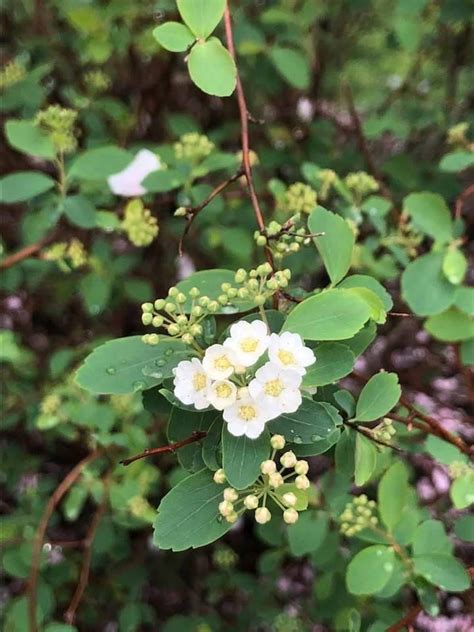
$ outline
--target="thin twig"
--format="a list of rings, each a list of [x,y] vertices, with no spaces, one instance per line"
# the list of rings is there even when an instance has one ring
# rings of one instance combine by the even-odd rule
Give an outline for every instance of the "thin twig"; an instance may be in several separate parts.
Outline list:
[[[179,243],[179,255],[182,256],[183,252],[183,242],[189,231],[193,222],[197,216],[205,207],[211,203],[213,199],[223,191],[232,183],[239,179],[244,173],[242,166],[236,173],[215,187],[207,197],[198,205],[194,207],[186,207],[186,214],[187,224]]]
[[[417,604],[411,608],[405,616],[397,622],[386,629],[386,632],[399,632],[406,628],[408,629],[414,622],[418,615],[422,610],[421,605]]]
[[[464,204],[469,197],[474,194],[474,184],[469,185],[459,196],[456,201],[455,206],[455,219],[461,219]]]
[[[49,242],[53,239],[52,235],[34,243],[29,245],[10,255],[6,257],[0,261],[0,269],[7,269],[20,262],[35,255]]]
[[[404,453],[405,451],[398,447],[375,437],[369,428],[356,424],[346,420],[343,423],[352,429],[380,446],[389,448],[395,451],[400,453]]]
[[[202,431],[195,431],[187,438],[177,442],[160,447],[148,449],[139,454],[121,461],[120,463],[126,466],[140,459],[159,454],[170,452],[174,452],[177,450],[200,440],[206,436],[208,432]]]
[[[98,458],[103,455],[103,450],[97,449],[80,461],[69,473],[58,486],[50,498],[44,510],[36,534],[32,554],[31,568],[28,583],[28,606],[29,628],[30,632],[38,632],[36,616],[37,600],[37,588],[42,548],[48,524],[51,517],[62,498],[79,477],[86,466]]]
[[[75,620],[77,610],[87,587],[90,571],[92,556],[92,547],[97,529],[106,511],[109,499],[108,491],[110,479],[111,471],[104,477],[103,486],[104,484],[103,497],[93,517],[85,538],[83,543],[84,551],[84,555],[78,583],[76,589],[69,605],[64,615],[64,619],[68,625],[73,625]]]

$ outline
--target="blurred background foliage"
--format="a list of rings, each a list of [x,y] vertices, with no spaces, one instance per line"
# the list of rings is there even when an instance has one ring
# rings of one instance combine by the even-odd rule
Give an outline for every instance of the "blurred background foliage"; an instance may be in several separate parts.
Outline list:
[[[176,257],[184,223],[172,215],[177,206],[199,203],[238,164],[239,128],[235,98],[217,99],[199,92],[188,78],[183,55],[168,54],[153,39],[152,28],[176,16],[175,1],[5,0],[3,10],[2,69],[0,73],[2,131],[9,120],[31,120],[52,104],[76,111],[63,166],[67,169],[88,150],[110,146],[135,152],[143,147],[156,152],[171,171],[181,165],[173,146],[187,132],[205,133],[219,151],[218,164],[188,164],[177,186],[164,182],[143,198],[160,228],[150,244],[135,245],[122,221],[127,203],[111,194],[105,177],[118,170],[102,165],[105,176],[71,178],[67,199],[82,198],[62,208],[56,191],[5,205],[1,219],[3,256],[40,243],[33,255],[1,272],[0,357],[3,388],[2,497],[3,580],[0,617],[7,632],[29,630],[26,586],[31,567],[34,535],[46,503],[60,481],[93,448],[98,450],[52,516],[42,552],[38,590],[38,618],[43,632],[162,630],[166,632],[224,630],[231,625],[238,630],[359,630],[356,613],[362,611],[363,629],[378,632],[398,618],[404,593],[366,604],[347,593],[343,582],[346,550],[329,518],[348,501],[347,482],[330,480],[326,455],[315,458],[314,468],[321,476],[320,493],[332,488],[335,507],[313,504],[324,514],[311,551],[296,555],[282,533],[246,524],[209,549],[177,554],[156,551],[151,544],[151,524],[159,497],[184,474],[173,455],[161,457],[159,470],[151,460],[126,469],[115,464],[122,457],[165,442],[166,411],[142,404],[140,395],[93,398],[73,384],[73,369],[92,348],[105,339],[142,332],[139,303],[164,294],[169,286],[195,268],[247,266],[260,260],[251,207],[238,185],[199,214],[185,242],[185,256]],[[322,195],[318,169],[332,169],[343,185],[329,193],[327,205],[353,221],[360,235],[355,271],[371,273],[387,284],[395,299],[395,310],[406,311],[399,294],[399,275],[413,256],[425,252],[427,246],[397,234],[399,249],[380,244],[390,227],[373,237],[373,227],[411,191],[427,190],[440,194],[452,209],[472,176],[468,127],[473,124],[472,4],[470,0],[244,0],[232,9],[239,66],[254,122],[251,128],[252,147],[257,155],[256,180],[265,209],[271,209],[288,184],[305,179]],[[469,440],[467,368],[460,373],[455,349],[429,338],[417,319],[391,320],[358,369],[395,368],[411,394],[427,409],[435,407]],[[444,468],[419,455],[411,459],[415,483],[430,516],[444,515],[449,531],[463,518],[452,511]],[[40,170],[61,184],[55,162],[23,149],[6,134],[1,159],[3,173]],[[441,596],[436,619],[420,620],[420,630],[467,630],[471,600]],[[391,194],[392,203],[374,219],[365,203],[369,193],[348,189],[346,175],[368,170]],[[93,546],[90,579],[74,623],[63,623],[88,546]],[[303,249],[286,260],[305,288],[325,274],[306,259]],[[465,199],[464,221],[458,217],[458,236],[473,229],[473,202]],[[432,442],[424,450],[446,465],[457,459]],[[87,541],[89,525],[105,497],[107,502],[92,544]],[[460,523],[456,551],[468,562],[472,553]],[[459,168],[445,159],[454,153],[467,155]]]

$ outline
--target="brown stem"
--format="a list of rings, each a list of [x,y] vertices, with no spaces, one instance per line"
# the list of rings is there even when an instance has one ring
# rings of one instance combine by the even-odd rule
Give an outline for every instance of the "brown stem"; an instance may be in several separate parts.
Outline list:
[[[96,532],[107,508],[109,498],[108,494],[108,490],[111,472],[104,477],[104,483],[103,497],[93,517],[85,538],[83,542],[84,551],[84,555],[78,584],[67,610],[64,615],[64,620],[70,625],[74,624],[76,613],[85,591],[88,583],[92,557],[92,547]]]
[[[419,613],[422,611],[422,607],[418,604],[411,608],[405,616],[397,622],[391,626],[387,628],[386,632],[399,632],[406,628],[408,629],[414,622]]]
[[[455,219],[461,219],[464,204],[470,196],[474,196],[474,184],[469,185],[460,195],[457,199],[455,205]]]
[[[255,189],[250,158],[249,127],[249,114],[245,95],[238,70],[237,69],[236,85],[237,99],[239,109],[241,128],[242,162],[251,201],[259,230],[264,236],[266,233],[265,224],[263,215]],[[228,0],[226,4],[224,15],[225,28],[227,47],[235,63],[236,61],[236,54],[234,42],[231,15]],[[267,246],[265,250],[267,260],[274,271],[275,267],[272,252]]]
[[[177,450],[200,440],[206,436],[208,432],[202,431],[195,431],[187,438],[177,442],[163,446],[145,450],[144,452],[121,461],[120,463],[126,466],[140,459],[159,454],[170,452],[174,452]]]
[[[380,446],[387,447],[395,451],[400,453],[404,453],[404,450],[394,445],[377,438],[373,434],[369,429],[362,426],[349,421],[344,421],[343,423],[352,429]]]
[[[58,486],[50,498],[44,510],[36,534],[32,554],[31,568],[28,583],[27,594],[28,592],[28,606],[29,632],[37,632],[38,628],[36,618],[37,596],[37,588],[42,548],[48,524],[50,519],[59,503],[65,494],[79,477],[86,466],[103,454],[103,450],[97,449],[80,461],[69,473]]]
[[[236,173],[215,187],[207,197],[198,206],[187,208],[187,216],[186,214],[187,224],[179,243],[179,255],[182,256],[183,252],[183,242],[189,231],[193,222],[198,214],[217,196],[223,191],[232,183],[239,179],[244,173],[242,166]]]
[[[0,269],[7,269],[20,262],[36,254],[47,244],[50,239],[44,239],[25,247],[14,253],[6,257],[0,261]]]

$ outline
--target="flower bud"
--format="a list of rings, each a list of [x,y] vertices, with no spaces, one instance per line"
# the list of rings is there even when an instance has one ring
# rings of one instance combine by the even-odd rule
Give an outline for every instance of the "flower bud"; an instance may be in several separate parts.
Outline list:
[[[257,291],[259,288],[259,282],[254,278],[253,278],[249,280],[247,284],[248,289],[252,291]]]
[[[194,341],[194,337],[189,333],[185,333],[182,337],[182,341],[186,344],[191,345]]]
[[[195,317],[199,317],[203,314],[203,310],[201,306],[194,306],[191,311],[191,315]]]
[[[269,510],[265,507],[261,507],[255,510],[255,519],[257,523],[261,524],[265,524],[271,520],[271,514]]]
[[[270,475],[276,472],[276,463],[272,460],[266,460],[261,463],[260,468],[262,474]]]
[[[225,517],[225,518],[228,523],[233,524],[237,521],[238,517],[238,514],[234,511]]]
[[[186,316],[184,314],[180,314],[176,319],[177,324],[181,326],[185,326],[188,324],[188,320]]]
[[[156,301],[155,299],[154,306],[155,310],[160,311],[164,309],[166,302],[164,299],[157,299]]]
[[[236,272],[235,277],[235,282],[238,283],[242,283],[246,280],[247,276],[247,272],[243,269],[241,268]]]
[[[307,462],[303,460],[298,460],[300,461],[297,461],[294,468],[297,475],[304,475],[308,474],[309,466]]]
[[[270,486],[276,489],[277,488],[281,486],[284,482],[283,478],[280,473],[276,472],[269,475],[269,482]]]
[[[231,286],[232,287],[230,283],[222,283],[221,286],[221,290],[225,293],[227,293],[230,288],[231,290]]]
[[[280,461],[281,465],[286,468],[290,468],[294,467],[297,462],[297,458],[293,451],[288,451],[281,456]]]
[[[147,313],[143,313],[141,318],[143,325],[147,326],[151,324],[153,320],[153,316],[151,313],[145,312]]]
[[[176,298],[176,302],[179,304],[183,304],[185,303],[187,299],[185,294],[181,292],[177,294]]]
[[[265,296],[261,294],[257,294],[254,299],[255,304],[261,306],[263,306],[264,305],[266,301],[266,297]]]
[[[153,345],[157,345],[159,342],[159,335],[157,334],[150,334],[146,336],[146,340],[142,340],[147,343],[145,344]]]
[[[283,503],[289,507],[293,507],[295,506],[297,502],[297,498],[295,494],[291,492],[286,492],[282,497],[282,499]]]
[[[310,482],[308,478],[304,475],[300,475],[295,478],[294,483],[297,488],[297,489],[304,490],[308,489],[310,486]]]
[[[258,235],[258,237],[256,239],[256,244],[259,246],[265,246],[267,243],[267,238],[263,235]]]
[[[239,298],[244,299],[248,298],[249,294],[249,292],[247,288],[240,288],[237,293]]]
[[[281,435],[272,435],[270,442],[272,448],[276,450],[280,450],[284,448],[286,443],[285,438]]]
[[[209,297],[205,296],[203,296],[199,299],[199,303],[201,307],[206,308],[208,307],[210,301]]]
[[[202,334],[203,329],[201,325],[197,324],[194,325],[190,327],[190,333],[194,336],[198,336]]]
[[[270,290],[274,291],[278,289],[278,284],[277,282],[273,277],[266,282],[266,287]]]
[[[143,303],[141,306],[142,311],[145,313],[151,313],[153,310],[153,304],[151,303]]]
[[[189,291],[189,296],[194,299],[199,297],[200,296],[200,292],[198,288],[194,287]]]
[[[238,293],[238,290],[235,288],[231,287],[226,293],[230,300],[236,297]]]
[[[175,336],[179,335],[181,330],[180,329],[179,325],[172,323],[167,328],[167,330],[170,336]]]
[[[165,305],[164,310],[168,313],[170,314],[176,312],[177,308],[175,304],[170,302],[167,302]]]
[[[224,490],[223,494],[224,500],[232,502],[235,502],[238,498],[239,496],[237,492],[234,488],[229,487]]]
[[[176,297],[179,293],[179,291],[177,287],[174,286],[170,288],[168,292],[168,296],[172,297]]]
[[[287,508],[283,513],[283,518],[286,524],[293,524],[297,522],[299,518],[299,514],[298,513],[294,508]]]
[[[225,500],[220,503],[218,507],[219,511],[220,514],[225,517],[230,515],[234,510],[233,504],[230,502],[226,500]]]
[[[208,310],[211,312],[216,312],[219,308],[219,304],[218,302],[214,300],[215,301],[210,301],[210,303],[208,305]]]
[[[218,484],[224,484],[226,481],[225,473],[223,469],[221,468],[214,473],[213,478],[214,482]]]
[[[152,321],[152,325],[157,328],[162,327],[164,322],[164,318],[160,316],[155,316]]]
[[[228,304],[229,300],[227,295],[223,294],[218,297],[218,302],[222,305],[224,306]]]
[[[182,207],[179,207],[175,210],[174,215],[176,217],[183,217],[187,215],[187,211],[186,207],[180,206]]]
[[[247,495],[244,499],[244,504],[247,509],[252,510],[257,508],[258,506],[258,497],[253,494],[249,494],[251,495]]]

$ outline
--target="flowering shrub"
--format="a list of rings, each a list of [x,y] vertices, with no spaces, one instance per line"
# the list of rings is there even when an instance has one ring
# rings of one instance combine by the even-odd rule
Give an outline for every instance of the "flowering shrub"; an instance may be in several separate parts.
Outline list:
[[[468,65],[471,28],[469,8],[458,2],[362,2],[166,0],[157,3],[78,2],[7,3],[6,63],[0,71],[6,174],[0,181],[0,198],[5,207],[0,246],[0,368],[4,385],[3,564],[5,579],[0,621],[6,632],[71,632],[86,630],[216,632],[220,630],[330,631],[469,630],[473,479],[468,377],[474,361],[473,287],[469,268],[473,155]],[[21,45],[8,41],[9,33],[22,33]]]

